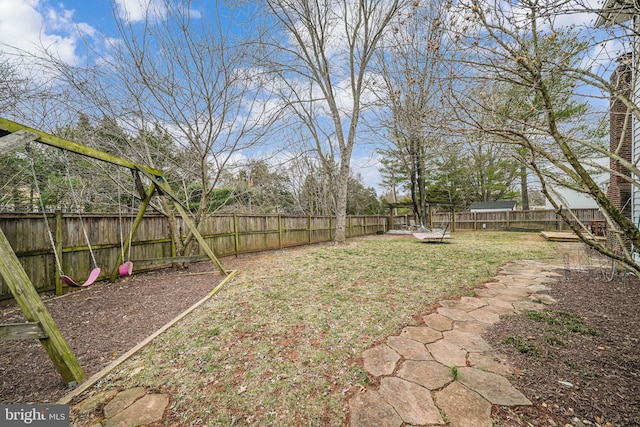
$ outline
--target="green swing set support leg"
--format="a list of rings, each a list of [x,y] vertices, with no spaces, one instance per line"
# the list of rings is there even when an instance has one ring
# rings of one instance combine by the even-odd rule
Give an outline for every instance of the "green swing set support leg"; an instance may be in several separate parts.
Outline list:
[[[27,321],[39,323],[44,335],[39,340],[53,362],[56,369],[62,377],[63,381],[69,386],[78,384],[86,378],[85,374],[70,348],[62,336],[57,326],[42,301],[11,247],[4,233],[0,229],[0,274],[7,284],[13,296],[24,314]]]
[[[169,197],[173,201],[176,208],[205,253],[216,267],[218,268],[221,274],[226,276],[228,273],[224,268],[215,255],[212,249],[208,245],[189,216],[186,210],[178,199],[169,185],[166,181],[163,176],[154,176],[143,170],[139,170],[156,184],[157,188]]]
[[[150,186],[144,195],[144,198],[141,204],[136,217],[132,225],[132,228],[130,232],[131,238],[124,242],[123,252],[125,257],[126,257],[130,250],[130,245],[139,227],[153,195],[156,190],[156,185],[152,182]],[[117,262],[112,271],[110,278],[110,282],[113,283],[117,279],[119,272],[119,267],[124,261],[123,254],[120,254]]]

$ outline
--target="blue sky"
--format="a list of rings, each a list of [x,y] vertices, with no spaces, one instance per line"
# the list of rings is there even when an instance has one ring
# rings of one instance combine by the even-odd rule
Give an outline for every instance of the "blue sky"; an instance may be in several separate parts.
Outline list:
[[[117,36],[110,0],[0,0],[0,48],[10,54],[13,46],[34,53],[40,45],[44,45],[57,54],[61,60],[70,63],[81,60],[83,54],[79,50],[82,45],[80,38],[84,38],[99,51],[103,50],[107,38]],[[352,160],[352,169],[362,174],[367,186],[373,186],[380,192],[379,182],[380,178],[376,165],[376,161],[371,159],[368,146],[360,146]],[[157,0],[114,0],[122,12],[126,10],[131,21],[135,22],[142,19],[141,4]],[[564,25],[570,24],[592,28],[595,14],[568,15],[559,17],[557,24]],[[603,58],[608,62],[616,55],[606,54],[611,51],[620,50],[614,48],[615,40],[610,40],[605,48],[594,45],[594,51],[588,56],[596,65]],[[206,7],[208,0],[197,2],[199,7]],[[587,0],[596,3],[599,0]]]
[[[98,51],[102,51],[108,38],[118,38],[110,0],[0,0],[0,49],[9,54],[16,48],[29,52],[36,53],[43,44],[65,62],[72,64],[78,61],[82,61],[83,55],[80,50],[83,46],[82,37]],[[375,187],[377,191],[382,192],[379,186],[380,176],[377,170],[377,162],[372,160],[367,147],[362,146],[355,153],[352,160],[352,171],[362,174],[366,185]],[[114,0],[122,12],[127,11],[129,19],[134,23],[143,19],[141,1],[145,3],[155,0]],[[206,7],[208,1],[202,1],[198,7]]]

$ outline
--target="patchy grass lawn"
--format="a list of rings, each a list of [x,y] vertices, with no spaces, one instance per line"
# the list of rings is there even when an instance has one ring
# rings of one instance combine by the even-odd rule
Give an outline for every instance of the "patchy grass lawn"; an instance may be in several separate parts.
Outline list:
[[[154,391],[171,394],[171,413],[165,416],[165,425],[217,425],[340,426],[345,420],[346,396],[369,381],[359,359],[363,350],[413,324],[440,298],[472,294],[474,288],[494,275],[498,266],[510,260],[553,257],[555,245],[533,233],[467,232],[457,234],[449,244],[428,244],[406,236],[378,236],[354,240],[343,246],[323,245],[273,252],[246,260],[225,259],[225,267],[240,269],[240,275],[220,293],[101,381],[97,386],[103,390],[141,385]]]

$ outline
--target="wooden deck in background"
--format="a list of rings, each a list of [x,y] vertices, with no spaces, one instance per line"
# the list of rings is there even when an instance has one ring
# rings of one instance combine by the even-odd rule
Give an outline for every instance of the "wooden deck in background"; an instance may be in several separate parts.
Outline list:
[[[565,242],[581,242],[580,237],[574,233],[570,232],[560,232],[542,231],[541,234],[545,239],[550,241]],[[605,237],[601,236],[594,236],[595,239],[600,240],[605,240]]]

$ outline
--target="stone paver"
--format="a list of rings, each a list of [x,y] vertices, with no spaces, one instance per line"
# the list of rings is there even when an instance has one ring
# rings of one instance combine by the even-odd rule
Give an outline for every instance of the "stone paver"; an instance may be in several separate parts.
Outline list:
[[[507,379],[500,375],[474,368],[468,367],[462,367],[458,369],[458,381],[470,389],[476,392],[493,404],[508,406],[520,406],[531,405],[531,402],[520,392],[511,385]]]
[[[444,422],[438,410],[433,401],[431,394],[429,390],[414,383],[395,377],[382,378],[380,389],[380,394],[383,399],[394,407],[404,422],[415,425],[443,424]]]
[[[392,374],[395,369],[397,363],[401,358],[399,354],[387,345],[381,344],[363,352],[364,366],[366,371],[375,376],[388,375]]]
[[[498,308],[510,309],[513,313],[513,304],[510,302],[499,298],[494,295],[495,296],[489,297],[488,298],[484,300],[487,301],[487,308],[491,307],[493,308],[500,307]]]
[[[453,321],[449,318],[441,315],[437,313],[433,313],[423,317],[423,319],[427,326],[435,330],[442,332],[450,330],[453,328]]]
[[[542,284],[535,284],[527,287],[529,291],[533,292],[534,293],[539,293],[548,291],[551,289],[547,286]]]
[[[473,318],[481,322],[489,324],[493,324],[498,322],[501,316],[493,310],[491,306],[486,306],[481,308],[474,310],[469,313]]]
[[[147,393],[144,387],[134,387],[136,388],[127,389],[119,393],[104,407],[103,411],[106,418],[110,418],[114,416],[128,407]]]
[[[141,398],[123,411],[118,413],[112,418],[108,418],[106,422],[106,427],[133,427],[145,425],[162,420],[164,412],[169,403],[169,396],[165,394],[149,394]]]
[[[462,302],[458,299],[454,300],[440,300],[438,303],[440,306],[455,309],[459,309],[459,306]]]
[[[474,308],[472,309],[477,309],[483,307],[487,305],[487,302],[479,298],[475,297],[469,297],[463,296],[465,297],[461,297],[461,302],[466,305],[472,307]]]
[[[79,414],[87,414],[92,412],[98,407],[111,400],[119,392],[116,390],[111,390],[109,391],[99,392],[92,396],[85,399],[79,404],[78,403],[77,409]]]
[[[401,336],[426,344],[434,342],[442,338],[442,334],[441,332],[431,328],[422,326],[424,327],[404,327],[401,333]]]
[[[544,309],[545,308],[544,304],[531,301],[531,300],[528,299],[526,300],[515,301],[513,304],[515,309],[520,312],[527,311],[539,311]]]
[[[435,360],[446,366],[452,367],[455,366],[466,366],[466,356],[467,352],[459,346],[446,340],[443,339],[427,345],[429,351]]]
[[[349,405],[350,413],[350,427],[369,427],[373,426],[384,427],[400,427],[403,423],[403,421],[394,408],[382,398],[378,392],[374,390],[368,390],[364,393],[357,393],[351,400]]]
[[[500,375],[507,376],[513,374],[513,369],[505,357],[494,351],[488,351],[490,352],[476,353],[470,353],[468,356],[468,360],[471,366],[483,370],[495,373]]]
[[[451,427],[492,427],[493,423],[491,420],[491,404],[480,396],[457,382],[454,382],[441,391],[435,393],[435,401],[438,407],[443,411],[450,423]]]
[[[497,291],[506,289],[506,285],[502,283],[498,282],[489,282],[485,284],[485,287],[491,290]],[[502,278],[499,276],[496,278],[499,280]],[[508,279],[511,280],[513,279]]]
[[[512,302],[503,300],[498,297],[492,297],[487,299],[488,306],[483,309],[487,310],[491,310],[496,313],[500,315],[512,314],[515,313],[515,310]]]
[[[457,345],[467,352],[485,352],[493,350],[490,344],[476,333],[468,332],[463,332],[458,329],[457,330],[449,331],[443,333],[445,340]]]
[[[397,352],[400,355],[406,359],[411,360],[434,360],[423,343],[403,336],[392,336],[387,339],[387,345]]]
[[[496,292],[493,290],[486,288],[480,288],[482,289],[477,289],[474,291],[476,295],[477,296],[483,298],[491,298],[496,296]]]
[[[453,329],[463,332],[468,332],[475,333],[479,335],[483,333],[487,329],[488,325],[487,323],[474,320],[475,321],[455,322],[454,321],[454,325]]]
[[[437,313],[449,318],[454,321],[471,321],[476,320],[470,316],[467,312],[463,310],[455,309],[444,307],[437,308]]]
[[[397,373],[398,377],[402,378],[420,385],[430,390],[435,390],[439,389],[453,381],[453,377],[450,368],[438,362],[432,361],[405,361]]]

